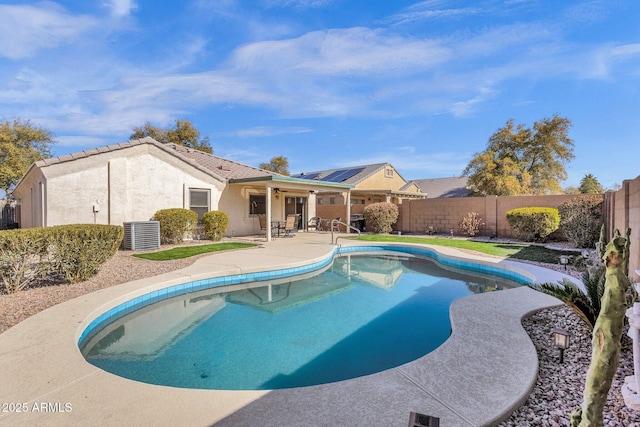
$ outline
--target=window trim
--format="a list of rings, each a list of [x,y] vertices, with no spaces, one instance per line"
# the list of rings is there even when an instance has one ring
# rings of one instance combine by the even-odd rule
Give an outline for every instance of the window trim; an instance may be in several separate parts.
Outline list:
[[[188,188],[189,194],[189,210],[199,213],[193,208],[206,208],[206,212],[211,211],[211,190],[204,188]],[[193,203],[193,193],[204,193],[206,196],[206,205],[197,205]],[[201,223],[202,218],[199,214],[198,223]]]

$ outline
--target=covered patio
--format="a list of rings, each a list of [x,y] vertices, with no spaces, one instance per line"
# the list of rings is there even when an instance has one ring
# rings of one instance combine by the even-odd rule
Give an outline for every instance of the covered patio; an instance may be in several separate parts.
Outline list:
[[[228,205],[231,212],[237,209],[238,204],[234,194],[248,202],[248,208],[243,214],[243,223],[249,223],[254,227],[253,231],[264,232],[266,240],[270,241],[278,235],[277,223],[286,221],[287,215],[294,214],[298,216],[297,229],[306,230],[309,219],[317,216],[317,195],[326,192],[334,193],[339,192],[346,194],[347,204],[347,219],[349,216],[351,191],[354,186],[350,184],[296,178],[276,174],[272,175],[237,179],[230,179],[228,185],[229,195],[221,197],[220,206],[221,210],[227,210]],[[261,227],[258,220],[258,215],[265,215],[265,224]],[[228,229],[233,230],[233,223]],[[245,232],[241,234],[254,234]],[[235,208],[231,205],[235,202]]]

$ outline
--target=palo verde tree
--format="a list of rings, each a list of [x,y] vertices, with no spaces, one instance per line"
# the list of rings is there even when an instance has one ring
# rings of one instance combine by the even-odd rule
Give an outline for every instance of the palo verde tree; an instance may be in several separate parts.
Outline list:
[[[271,158],[270,163],[261,163],[259,167],[262,169],[278,173],[284,175],[290,175],[288,168],[289,168],[288,159],[283,156],[278,156]]]
[[[503,128],[498,129],[490,138],[485,151],[474,155],[462,174],[468,176],[471,192],[476,195],[530,195],[563,194],[560,181],[566,180],[567,176],[564,164],[573,158],[573,141],[567,136],[571,123],[568,119],[554,115],[551,119],[547,118],[535,122],[532,129],[520,124],[516,126],[513,119],[508,120]]]
[[[51,147],[55,142],[52,132],[34,125],[28,120],[18,120],[7,121],[0,123],[0,187],[5,193],[9,194],[18,181],[33,162],[47,158],[51,156]]]
[[[187,120],[177,119],[174,127],[163,129],[156,127],[147,121],[143,126],[134,128],[132,133],[129,139],[138,139],[146,137],[150,137],[162,143],[172,143],[208,153],[214,153],[210,145],[208,136],[200,139],[200,132],[194,127],[192,123]]]

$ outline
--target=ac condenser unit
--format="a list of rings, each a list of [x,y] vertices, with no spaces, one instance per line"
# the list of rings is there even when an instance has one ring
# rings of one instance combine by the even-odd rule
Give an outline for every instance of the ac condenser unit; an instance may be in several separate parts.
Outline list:
[[[129,250],[143,250],[158,249],[160,246],[160,226],[159,221],[139,221],[135,222],[124,222],[124,233],[123,248]]]

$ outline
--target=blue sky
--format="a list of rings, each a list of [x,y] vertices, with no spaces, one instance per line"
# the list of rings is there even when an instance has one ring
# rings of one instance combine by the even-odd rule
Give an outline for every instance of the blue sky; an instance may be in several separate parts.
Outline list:
[[[483,0],[479,1],[219,0],[163,1],[151,0],[4,1],[0,6],[0,120],[27,119],[56,133],[55,156],[127,140],[133,128],[149,121],[160,128],[172,125],[176,119],[189,119],[210,141],[215,154],[255,166],[279,154],[288,157],[291,173],[390,161],[406,179],[459,176],[474,154],[483,151],[491,134],[511,119],[530,127],[537,120],[557,114],[573,121],[569,136],[575,141],[575,159],[566,166],[570,178],[561,184],[577,186],[585,174],[592,173],[607,188],[640,175],[640,1]]]

